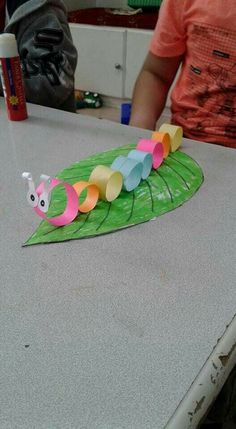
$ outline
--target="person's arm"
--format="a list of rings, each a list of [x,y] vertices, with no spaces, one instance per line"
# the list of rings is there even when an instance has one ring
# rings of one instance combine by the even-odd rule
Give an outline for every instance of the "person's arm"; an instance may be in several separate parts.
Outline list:
[[[36,8],[30,1],[23,4],[25,13],[21,12],[23,8],[16,11],[11,18],[5,30],[7,32],[12,32],[16,35],[22,66],[26,97],[27,101],[38,104],[65,110],[75,111],[74,82],[74,74],[77,62],[77,52],[73,43],[66,15],[66,11],[62,2],[47,2],[43,7]],[[27,8],[27,3],[31,3]]]
[[[129,125],[142,128],[154,130],[156,125],[156,122],[159,118],[165,106],[167,95],[181,62],[182,56],[172,57],[164,58],[166,57],[159,57],[149,52],[146,58],[140,73],[136,81],[133,94],[132,101],[131,117],[130,120]]]

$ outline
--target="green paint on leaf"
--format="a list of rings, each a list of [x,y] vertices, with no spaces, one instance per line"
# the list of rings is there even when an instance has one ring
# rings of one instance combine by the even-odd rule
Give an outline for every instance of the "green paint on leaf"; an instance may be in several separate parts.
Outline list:
[[[203,174],[201,169],[195,161],[183,152],[178,151],[169,155],[162,165],[157,170],[153,170],[147,179],[141,182],[139,186],[132,192],[128,192],[122,191],[118,198],[111,203],[99,201],[97,205],[93,211],[87,214],[79,214],[71,224],[61,227],[55,227],[51,225],[46,221],[42,221],[36,231],[28,240],[24,245],[31,245],[41,243],[59,242],[69,240],[94,236],[107,233],[147,221],[170,211],[178,207],[191,198],[201,185],[203,181]],[[101,164],[110,166],[114,159],[120,155],[127,155],[129,151],[136,146],[132,144],[117,148],[106,152],[100,153],[81,161],[73,164],[58,174],[57,177],[71,184],[73,184],[81,180],[87,180],[95,166]],[[62,213],[65,207],[65,192],[63,186],[58,186],[53,190],[50,207],[48,214],[49,217]]]

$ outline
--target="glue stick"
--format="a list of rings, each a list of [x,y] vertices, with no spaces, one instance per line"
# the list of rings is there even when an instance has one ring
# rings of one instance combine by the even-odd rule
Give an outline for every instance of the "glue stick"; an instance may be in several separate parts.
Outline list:
[[[13,121],[18,121],[26,119],[28,117],[27,112],[21,67],[17,46],[15,35],[10,33],[4,33],[0,35],[0,69],[3,89],[8,116],[9,119]]]

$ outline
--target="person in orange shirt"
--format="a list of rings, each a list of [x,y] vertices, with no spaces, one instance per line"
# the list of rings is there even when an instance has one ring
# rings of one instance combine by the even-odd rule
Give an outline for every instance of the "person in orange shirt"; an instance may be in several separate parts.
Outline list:
[[[235,0],[163,0],[157,24],[150,44],[150,48],[134,88],[130,121],[130,125],[150,129],[154,129],[165,105],[168,92],[179,68],[180,70],[177,80],[171,95],[172,123],[183,127],[184,135],[189,138],[236,148],[236,8]]]

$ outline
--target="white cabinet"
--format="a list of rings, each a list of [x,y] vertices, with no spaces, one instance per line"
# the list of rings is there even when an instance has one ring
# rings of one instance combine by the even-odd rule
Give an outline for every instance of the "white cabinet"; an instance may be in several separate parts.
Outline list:
[[[64,2],[68,10],[75,10],[87,8],[101,7],[116,8],[127,8],[127,0],[64,0]]]
[[[125,98],[132,98],[133,87],[136,79],[141,68],[148,51],[149,46],[152,32],[147,30],[134,30],[130,29],[132,30],[127,30],[126,53],[125,83],[124,94]]]
[[[106,96],[122,98],[131,98],[134,84],[147,53],[152,31],[146,30],[136,30],[117,27],[113,27],[97,26],[71,23],[70,27],[74,43],[78,51],[78,63],[75,75],[75,89],[95,91]]]
[[[150,30],[141,30],[111,27],[105,27],[71,23],[70,27],[74,43],[78,51],[78,63],[75,74],[75,88],[82,90],[89,90],[100,93],[102,95],[119,99],[131,99],[134,85],[137,77],[147,53],[152,33]],[[170,121],[170,93],[167,99],[166,106],[157,125],[157,130],[161,123]],[[121,100],[117,100],[119,105]]]
[[[124,92],[124,78],[125,56],[126,30],[122,28],[105,27],[76,24],[71,23],[70,27],[74,43],[78,51],[78,63],[75,75],[75,89],[95,91],[108,96],[123,98]]]
[[[96,1],[97,0],[64,0],[64,2],[68,10],[75,10],[88,8],[92,8],[97,6]]]
[[[119,8],[127,8],[127,0],[96,0],[96,6],[99,7]]]

